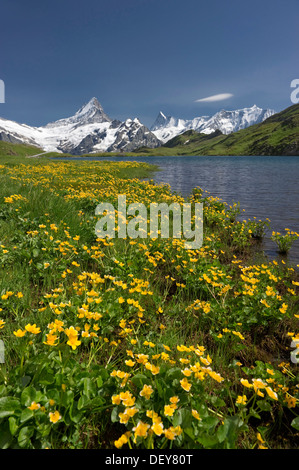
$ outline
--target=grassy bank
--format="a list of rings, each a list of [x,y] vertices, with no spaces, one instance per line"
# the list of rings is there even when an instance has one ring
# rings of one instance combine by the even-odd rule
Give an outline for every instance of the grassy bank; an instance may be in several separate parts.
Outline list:
[[[229,206],[219,199],[205,196],[199,188],[195,189],[189,200],[204,203],[204,242],[199,250],[186,250],[182,239],[98,239],[95,234],[95,208],[100,201],[117,204],[118,194],[126,194],[128,203],[141,202],[149,206],[150,202],[183,203],[183,198],[172,193],[169,187],[138,179],[148,174],[149,167],[143,163],[123,162],[51,162],[44,159],[26,159],[0,165],[0,337],[5,347],[5,362],[0,365],[0,448],[120,448],[185,449],[208,448],[295,448],[298,430],[298,365],[291,360],[291,341],[298,336],[299,279],[295,271],[289,264],[254,257],[257,235],[262,236],[263,222],[237,222],[238,206]]]

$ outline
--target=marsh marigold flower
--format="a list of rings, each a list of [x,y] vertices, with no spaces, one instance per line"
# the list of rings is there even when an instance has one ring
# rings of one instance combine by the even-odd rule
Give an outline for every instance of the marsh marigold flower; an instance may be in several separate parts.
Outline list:
[[[182,387],[185,391],[189,392],[189,391],[191,388],[192,384],[187,381],[186,377],[181,380],[180,379],[180,383]]]
[[[167,416],[173,416],[174,413],[177,407],[176,404],[172,404],[170,405],[165,405],[164,408],[164,415]]]
[[[29,409],[34,411],[35,410],[39,409],[40,408],[40,404],[33,401],[29,407],[28,407]]]
[[[192,408],[192,413],[193,417],[197,419],[197,420],[201,420],[200,416],[197,410],[193,409]]]
[[[247,401],[247,399],[246,395],[241,395],[243,396],[238,396],[236,401],[236,405],[237,404],[245,405]]]
[[[27,331],[33,334],[36,334],[40,333],[40,328],[35,326],[37,325],[36,324],[30,325],[32,324],[27,324],[25,327],[26,331]]]
[[[143,387],[143,388],[140,392],[140,396],[145,397],[147,400],[150,399],[151,394],[154,392],[154,391],[151,385],[146,385],[146,383]]]
[[[134,427],[133,430],[135,438],[135,439],[138,437],[146,437],[148,433],[148,428],[149,430],[150,425],[141,421],[139,421],[137,425],[137,426]]]
[[[74,351],[81,343],[82,342],[77,339],[78,337],[78,332],[72,325],[70,328],[65,330],[65,334],[66,333],[68,337],[68,341],[67,344],[71,346]]]
[[[57,410],[54,412],[50,412],[49,415],[50,421],[55,424],[55,423],[59,421],[62,417],[58,411]]]
[[[13,332],[15,336],[19,337],[23,337],[26,333],[26,330],[24,330],[18,329],[18,330]]]

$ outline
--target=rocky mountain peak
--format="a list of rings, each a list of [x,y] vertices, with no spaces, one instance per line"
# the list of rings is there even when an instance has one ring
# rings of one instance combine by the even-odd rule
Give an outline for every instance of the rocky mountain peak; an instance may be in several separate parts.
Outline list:
[[[94,97],[81,107],[73,116],[50,123],[45,127],[52,127],[71,125],[79,126],[87,124],[98,123],[111,122],[112,120],[104,111],[102,106],[97,99]]]

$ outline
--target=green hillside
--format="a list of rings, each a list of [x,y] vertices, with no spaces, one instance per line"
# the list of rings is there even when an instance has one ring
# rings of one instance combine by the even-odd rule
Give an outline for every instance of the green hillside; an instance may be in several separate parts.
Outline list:
[[[272,116],[263,122],[231,134],[225,135],[217,131],[210,135],[198,133],[192,130],[175,137],[159,148],[154,149],[142,148],[135,151],[135,154],[150,155],[255,155],[299,155],[299,104],[296,104],[279,113]]]
[[[5,163],[6,160],[12,162],[24,157],[36,155],[43,152],[43,150],[37,147],[23,144],[13,144],[8,142],[0,141],[0,163]]]

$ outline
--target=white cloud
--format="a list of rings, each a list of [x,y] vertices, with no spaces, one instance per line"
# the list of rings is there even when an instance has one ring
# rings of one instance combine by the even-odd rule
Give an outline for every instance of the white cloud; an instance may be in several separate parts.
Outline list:
[[[229,93],[224,93],[220,94],[214,95],[211,96],[196,100],[194,101],[197,102],[211,102],[222,101],[230,98],[234,96],[233,94]]]

